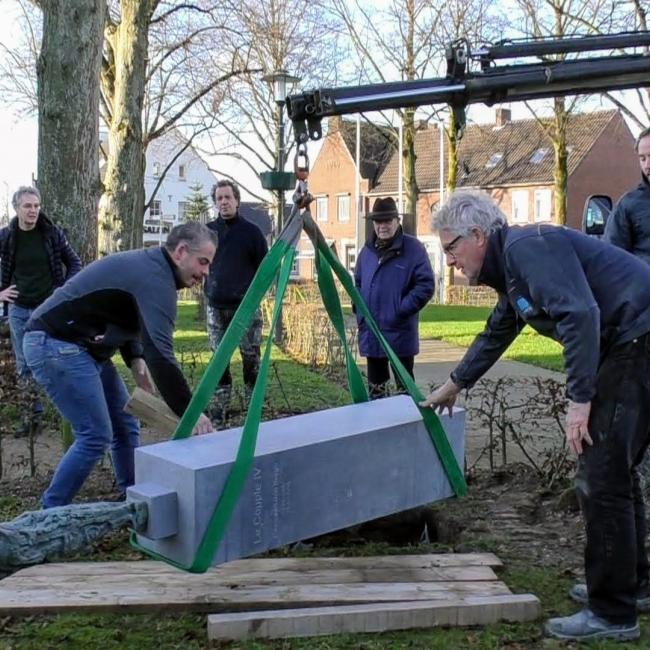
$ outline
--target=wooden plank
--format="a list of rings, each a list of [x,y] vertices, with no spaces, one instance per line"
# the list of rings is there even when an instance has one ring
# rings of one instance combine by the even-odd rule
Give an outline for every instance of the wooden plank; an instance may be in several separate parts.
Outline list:
[[[531,621],[539,618],[541,611],[540,601],[531,594],[517,595],[510,594],[490,597],[468,597],[462,600],[410,602],[372,604],[217,614],[207,616],[207,631],[209,640],[232,640],[289,638],[344,633],[378,632],[442,626],[467,626],[492,624],[500,621],[519,622]]]
[[[228,586],[265,585],[318,584],[335,584],[391,582],[479,581],[483,580],[492,581],[499,579],[491,567],[481,566],[453,567],[416,568],[391,568],[373,567],[357,569],[350,568],[317,570],[284,570],[272,571],[254,570],[243,573],[235,573],[216,571],[210,571],[204,574],[187,574],[177,570],[147,571],[143,572],[123,570],[118,573],[106,573],[100,574],[80,572],[74,570],[52,574],[42,573],[22,574],[8,579],[4,586],[31,587],[50,585],[54,579],[62,588],[68,583],[77,584],[81,582],[86,583],[93,579],[101,579],[104,585],[111,584],[123,585],[127,581],[156,578],[170,585],[176,583],[196,585],[207,584]]]
[[[93,578],[89,580],[80,575],[76,581],[69,579],[62,583],[52,580],[47,583],[22,586],[13,579],[11,586],[0,581],[0,615],[14,615],[76,611],[120,611],[159,612],[164,610],[221,612],[278,608],[424,600],[457,600],[472,596],[489,596],[510,594],[508,587],[500,581],[454,582],[379,583],[264,586],[250,586],[236,587],[216,585],[207,580],[200,585],[181,580],[170,584],[168,575],[153,575],[144,580],[125,576],[122,583]]]
[[[254,572],[304,571],[308,570],[321,571],[340,569],[428,569],[432,568],[480,566],[501,567],[502,563],[497,556],[491,553],[469,553],[467,554],[440,554],[398,555],[371,557],[320,557],[298,558],[258,558],[237,560],[211,568],[204,574],[215,577],[222,576],[241,575]],[[164,563],[153,561],[128,561],[124,562],[74,562],[43,564],[23,569],[2,581],[0,585],[12,580],[41,576],[51,578],[68,575],[93,577],[128,574],[141,576],[156,575],[177,575],[189,577],[195,574],[187,574]]]
[[[149,426],[163,433],[170,434],[174,433],[178,424],[179,420],[178,416],[171,410],[163,400],[145,391],[138,387],[136,387],[123,410],[133,415],[141,420]]]

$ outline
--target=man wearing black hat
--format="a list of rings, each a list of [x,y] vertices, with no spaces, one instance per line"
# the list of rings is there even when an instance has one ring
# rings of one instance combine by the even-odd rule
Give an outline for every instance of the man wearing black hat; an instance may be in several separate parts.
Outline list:
[[[414,358],[419,351],[418,314],[434,294],[434,276],[426,250],[417,238],[403,233],[395,201],[389,197],[375,200],[372,211],[365,217],[372,220],[374,232],[361,251],[355,269],[355,283],[384,336],[409,373],[413,376]],[[367,368],[370,398],[375,399],[385,396],[389,375],[389,361],[379,342],[369,329],[364,318],[357,314],[360,354],[367,359]]]

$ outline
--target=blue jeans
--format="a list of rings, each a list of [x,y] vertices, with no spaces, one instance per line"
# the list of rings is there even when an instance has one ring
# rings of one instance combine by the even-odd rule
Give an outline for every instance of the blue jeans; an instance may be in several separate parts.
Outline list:
[[[14,303],[10,303],[8,307],[8,317],[11,337],[11,341],[16,361],[16,372],[19,378],[28,378],[30,373],[25,361],[23,350],[23,341],[26,325],[34,309],[22,307]]]
[[[98,362],[83,348],[73,343],[56,339],[41,331],[25,332],[23,347],[26,362],[37,382],[43,387],[62,416],[70,422],[75,440],[58,465],[50,485],[43,495],[43,507],[48,508],[69,504],[109,445],[118,489],[123,492],[134,482],[134,449],[139,443],[139,425],[137,419],[122,411],[130,395],[111,361]]]

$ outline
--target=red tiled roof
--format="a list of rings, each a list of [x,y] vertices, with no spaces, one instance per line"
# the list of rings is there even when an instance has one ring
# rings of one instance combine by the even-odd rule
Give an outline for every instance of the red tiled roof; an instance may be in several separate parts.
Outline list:
[[[554,152],[552,143],[537,120],[533,118],[507,122],[504,126],[486,125],[468,125],[460,142],[457,186],[481,187],[544,183],[553,183]],[[567,126],[568,174],[571,175],[606,127],[617,114],[616,110],[571,115]],[[440,137],[438,128],[427,128],[416,133],[416,177],[420,191],[437,189],[439,185],[439,147]],[[398,189],[398,157],[394,154],[379,179],[375,190],[384,194],[395,193]],[[444,170],[446,179],[448,161],[445,138],[445,153]],[[531,161],[537,151],[540,159],[537,163]],[[503,154],[498,162],[496,154]],[[490,159],[496,164],[488,166]]]

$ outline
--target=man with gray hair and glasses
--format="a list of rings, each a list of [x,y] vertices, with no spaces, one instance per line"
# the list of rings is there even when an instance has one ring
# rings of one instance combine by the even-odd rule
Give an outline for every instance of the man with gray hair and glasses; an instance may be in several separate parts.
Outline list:
[[[23,346],[26,361],[34,377],[42,386],[63,417],[71,423],[75,441],[63,456],[43,497],[43,506],[47,508],[69,504],[109,445],[118,489],[123,495],[134,480],[134,450],[139,444],[139,425],[134,417],[124,412],[129,394],[111,359],[118,349],[139,388],[154,392],[151,376],[166,403],[178,416],[182,416],[191,398],[191,392],[174,355],[173,340],[178,290],[202,284],[216,251],[217,239],[213,232],[197,222],[189,222],[175,227],[169,234],[164,246],[116,253],[91,263],[36,309],[26,327]],[[206,415],[201,415],[193,433],[205,433],[214,429]]]
[[[487,194],[457,190],[434,216],[432,229],[438,234],[449,266],[457,268],[473,282],[494,288],[499,297],[483,332],[479,334],[445,384],[428,395],[421,405],[450,410],[461,390],[471,388],[509,346],[526,324],[563,344],[567,378],[568,409],[566,419],[566,437],[570,449],[577,455],[576,490],[586,526],[585,570],[586,584],[576,584],[569,594],[585,608],[571,616],[550,619],[545,626],[549,636],[576,640],[598,638],[629,640],[640,637],[636,600],[647,597],[648,563],[645,547],[645,515],[637,470],[650,438],[650,267],[631,254],[574,230],[550,225],[509,226],[502,212]]]
[[[34,187],[22,186],[13,194],[12,203],[16,215],[7,226],[0,230],[0,299],[3,303],[3,315],[8,316],[12,345],[16,361],[16,372],[20,381],[31,387],[30,373],[25,363],[22,347],[25,326],[34,309],[51,295],[53,291],[81,270],[81,260],[68,242],[62,229],[55,225],[40,208],[41,199],[39,191]],[[36,394],[32,394],[33,415],[38,415],[43,407]],[[22,427],[17,433],[26,433],[29,429],[29,422],[24,422]]]

